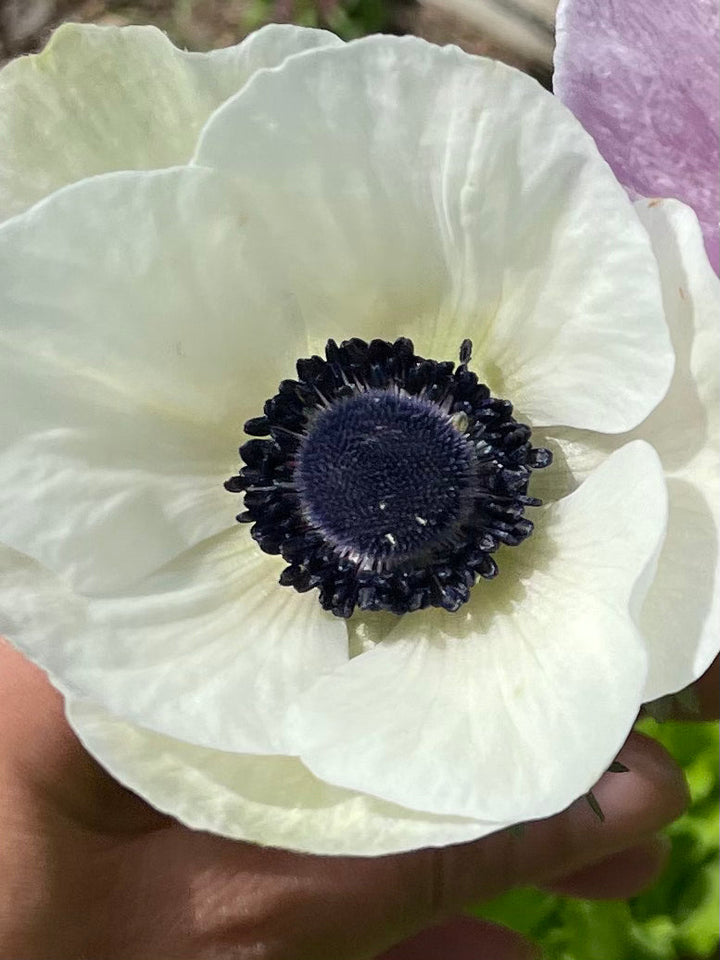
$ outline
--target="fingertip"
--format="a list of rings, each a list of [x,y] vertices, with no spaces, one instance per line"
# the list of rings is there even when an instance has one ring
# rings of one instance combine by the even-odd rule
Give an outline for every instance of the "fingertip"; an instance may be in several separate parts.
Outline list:
[[[623,746],[617,758],[628,770],[624,773],[605,773],[593,791],[607,819],[613,819],[621,828],[635,831],[634,836],[646,836],[657,831],[675,820],[685,812],[690,802],[689,790],[683,771],[664,747],[653,738],[634,731]]]
[[[665,835],[658,835],[618,853],[544,885],[551,892],[582,899],[627,899],[637,895],[650,887],[656,882],[666,866],[671,850],[671,843]]]

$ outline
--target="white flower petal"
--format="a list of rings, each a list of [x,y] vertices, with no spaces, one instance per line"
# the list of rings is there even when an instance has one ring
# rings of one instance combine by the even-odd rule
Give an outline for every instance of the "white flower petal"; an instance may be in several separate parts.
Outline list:
[[[588,432],[554,428],[534,435],[534,443],[550,446],[556,452],[553,467],[534,476],[532,492],[541,497],[563,495],[576,486],[619,444],[640,438],[650,442],[659,453],[668,481],[669,509],[668,532],[654,581],[642,611],[641,626],[648,642],[650,662],[645,701],[682,689],[703,673],[720,648],[720,453],[718,449],[720,394],[720,329],[718,323],[720,284],[706,257],[698,220],[689,208],[675,200],[643,200],[635,206],[650,235],[661,272],[665,309],[677,358],[675,374],[668,395],[649,418],[630,434],[608,438]]]
[[[667,388],[672,366],[654,258],[633,209],[588,135],[564,106],[529,78],[501,64],[410,38],[371,37],[338,48],[311,51],[289,60],[275,71],[260,73],[213,116],[203,132],[194,162],[222,169],[253,185],[274,235],[277,258],[287,265],[316,349],[325,337],[412,335],[421,354],[453,359],[463,337],[475,340],[475,368],[496,392],[511,399],[536,423],[563,423],[614,432],[632,427],[650,412]]]
[[[114,776],[157,807],[195,829],[206,830],[236,839],[316,854],[371,856],[464,842],[498,830],[502,825],[414,812],[378,799],[337,788],[316,779],[296,758],[241,755],[198,747],[122,722],[92,703],[71,699],[67,704],[68,719],[85,746]]]
[[[0,630],[20,649],[47,670],[60,690],[91,699],[124,718],[195,744],[250,753],[288,753],[282,738],[286,706],[324,671],[335,669],[348,659],[346,623],[323,611],[318,603],[276,583],[282,562],[261,552],[242,527],[199,545],[122,596],[90,599],[72,594],[67,587],[37,564],[6,549],[1,549]]]
[[[0,429],[10,417],[23,417],[22,426],[29,428],[35,411],[43,422],[25,438],[14,439],[0,454],[0,528],[4,543],[24,550],[64,576],[78,591],[90,594],[116,591],[138,580],[184,550],[226,528],[234,526],[239,502],[223,488],[223,483],[236,469],[229,438],[225,437],[225,448],[192,424],[150,415],[131,416],[126,410],[91,406],[92,394],[83,408],[70,392],[73,386],[82,389],[88,383],[53,384],[52,375],[39,366],[32,376],[27,370],[8,369],[7,358],[0,359],[0,376],[4,376],[0,395],[13,391],[14,407],[0,411]],[[3,435],[15,433],[17,421]],[[96,400],[109,398],[99,391]]]
[[[118,589],[210,534],[231,524],[239,502],[221,489],[222,476],[232,472],[245,418],[261,414],[263,402],[292,370],[295,357],[306,354],[306,334],[285,291],[280,273],[263,255],[257,234],[250,239],[236,192],[220,174],[194,167],[160,172],[109,174],[63,189],[0,228],[0,344],[11,371],[0,383],[0,406],[13,413],[3,431],[4,447],[0,455],[0,539],[74,581],[77,589],[95,592]]]
[[[649,673],[644,699],[650,700],[683,688],[703,673],[720,650],[720,324],[720,282],[706,256],[702,232],[694,212],[677,201],[638,203],[639,214],[652,239],[661,270],[666,307],[681,371],[673,382],[667,400],[637,433],[647,438],[659,452],[666,471],[670,504],[667,539],[639,622],[650,646]]]
[[[638,442],[616,452],[573,495],[547,508],[533,537],[522,547],[500,553],[498,579],[476,587],[470,602],[454,616],[438,610],[405,617],[387,640],[322,679],[305,693],[288,717],[289,734],[301,759],[319,778],[419,810],[490,820],[517,821],[556,813],[590,788],[608,766],[633,723],[641,701],[647,658],[633,618],[665,530],[665,494],[661,468],[652,447]]]
[[[13,61],[0,72],[0,220],[15,215],[58,188],[93,175],[123,169],[152,169],[182,164],[191,157],[200,130],[214,109],[239,90],[258,69],[275,66],[291,55],[314,46],[340,44],[338,38],[328,32],[271,24],[235,47],[200,54],[178,50],[161,31],[149,26],[119,28],[66,24],[58,28],[43,53]]]
[[[47,566],[60,572],[80,592],[112,591],[139,579],[177,553],[234,524],[238,504],[222,484],[236,470],[235,438],[139,405],[100,380],[72,373],[40,358],[30,358],[7,348],[0,358],[0,433],[4,441],[0,456],[0,525],[5,542],[43,559]]]

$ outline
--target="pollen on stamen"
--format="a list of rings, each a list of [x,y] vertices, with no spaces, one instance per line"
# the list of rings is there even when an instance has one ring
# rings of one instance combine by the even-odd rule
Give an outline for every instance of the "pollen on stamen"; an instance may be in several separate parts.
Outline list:
[[[281,555],[287,563],[279,582],[300,592],[317,589],[321,606],[338,616],[348,617],[356,610],[387,610],[400,615],[435,605],[453,612],[465,603],[477,579],[493,579],[499,570],[493,556],[501,546],[518,546],[534,528],[524,511],[541,503],[527,493],[531,472],[551,463],[550,451],[530,446],[530,428],[514,420],[510,402],[495,398],[468,368],[472,353],[471,341],[462,341],[458,364],[418,357],[410,339],[364,341],[356,338],[342,342],[328,341],[324,359],[318,356],[297,360],[297,380],[283,380],[277,393],[265,403],[263,414],[245,424],[251,438],[239,449],[245,467],[225,484],[229,491],[244,494],[245,509],[237,519],[252,524],[250,533],[264,552]]]

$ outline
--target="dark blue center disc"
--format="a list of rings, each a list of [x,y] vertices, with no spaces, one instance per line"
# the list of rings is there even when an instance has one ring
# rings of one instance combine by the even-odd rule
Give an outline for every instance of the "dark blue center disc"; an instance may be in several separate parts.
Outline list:
[[[424,555],[430,556],[453,540],[466,516],[475,486],[475,447],[436,403],[390,390],[371,390],[349,398],[320,411],[308,427],[307,435],[297,451],[295,482],[304,513],[309,523],[340,551],[356,561],[384,561],[384,565],[396,566]]]

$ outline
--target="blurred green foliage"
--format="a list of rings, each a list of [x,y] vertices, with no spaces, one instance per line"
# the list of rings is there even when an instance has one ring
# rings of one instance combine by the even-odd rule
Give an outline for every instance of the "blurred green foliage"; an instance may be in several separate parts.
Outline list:
[[[472,912],[517,930],[542,945],[547,960],[692,960],[718,956],[718,896],[720,892],[718,857],[718,725],[713,723],[661,723],[646,719],[638,728],[660,741],[684,768],[693,800],[689,811],[666,831],[672,842],[672,855],[661,880],[649,891],[628,901],[582,901],[530,889],[515,890]]]
[[[345,40],[355,39],[364,35],[382,32],[395,32],[394,14],[398,6],[402,6],[402,0],[391,3],[386,0],[291,0],[288,9],[283,9],[282,13],[290,22],[304,26],[329,29]],[[279,3],[275,0],[248,0],[244,13],[244,28],[249,31],[276,19]]]
[[[348,40],[369,34],[381,32],[393,32],[393,20],[391,6],[384,0],[345,0],[337,5],[328,20],[328,26],[344,39]]]

